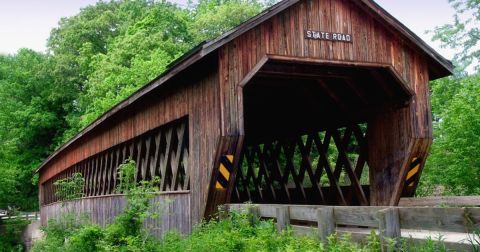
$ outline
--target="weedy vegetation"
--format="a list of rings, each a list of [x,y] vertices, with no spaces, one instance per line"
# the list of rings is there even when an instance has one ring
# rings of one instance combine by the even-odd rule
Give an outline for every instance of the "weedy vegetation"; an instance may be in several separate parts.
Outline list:
[[[0,252],[15,251],[23,251],[23,246],[21,242],[21,236],[22,232],[26,226],[31,222],[26,220],[20,219],[11,219],[9,220],[0,220]]]
[[[150,235],[150,230],[143,225],[147,218],[159,218],[161,213],[152,213],[152,209],[159,209],[150,203],[156,193],[159,179],[155,178],[151,181],[135,182],[135,162],[129,159],[119,167],[120,182],[117,187],[117,192],[125,194],[127,201],[127,205],[123,213],[116,217],[112,224],[104,227],[91,223],[87,215],[78,215],[68,212],[56,220],[51,220],[44,229],[45,238],[34,245],[33,251],[59,252],[64,251],[135,251],[160,252],[167,251],[171,252],[196,251],[214,252],[235,251],[325,251],[333,252],[340,251],[358,251],[362,252],[381,251],[380,239],[373,230],[363,243],[353,242],[351,235],[331,235],[326,242],[321,242],[313,232],[311,236],[296,236],[291,228],[278,233],[274,222],[270,220],[260,220],[253,218],[249,211],[223,213],[219,214],[227,218],[214,218],[204,221],[195,227],[191,234],[187,236],[182,235],[175,231],[167,232],[160,240]],[[390,246],[397,251],[412,251],[425,252],[448,251],[441,240],[429,239],[422,244],[415,244],[407,239],[399,242],[390,242]],[[472,244],[476,241],[478,250],[478,231],[472,239]],[[78,192],[72,189],[67,191],[78,196]],[[75,181],[83,181],[79,177]],[[66,196],[66,200],[72,197]]]

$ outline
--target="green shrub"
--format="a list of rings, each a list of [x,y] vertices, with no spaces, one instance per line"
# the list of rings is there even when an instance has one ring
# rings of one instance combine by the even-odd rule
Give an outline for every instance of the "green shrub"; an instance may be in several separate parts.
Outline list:
[[[160,241],[161,247],[156,251],[203,251],[207,252],[226,251],[244,251],[248,252],[253,251],[380,251],[380,244],[378,238],[374,232],[370,235],[366,244],[360,244],[354,243],[349,235],[341,236],[333,235],[328,238],[328,242],[324,244],[317,239],[314,233],[310,236],[296,236],[291,229],[278,233],[275,224],[272,220],[262,220],[254,223],[247,212],[233,213],[226,220],[212,220],[202,223],[194,229],[191,235],[187,237],[183,237],[174,232],[169,233]]]
[[[116,191],[125,194],[127,199],[127,205],[123,213],[116,217],[113,223],[104,228],[95,225],[88,221],[88,216],[78,216],[68,212],[62,216],[57,220],[51,220],[43,230],[46,236],[44,240],[37,242],[34,246],[33,251],[70,251],[74,252],[79,251],[155,251],[155,242],[150,236],[148,230],[143,229],[143,223],[146,218],[153,218],[157,217],[157,213],[150,212],[151,206],[150,201],[155,195],[159,179],[155,177],[152,181],[148,181],[135,182],[135,173],[136,167],[135,162],[129,159],[119,166],[120,181]],[[59,184],[65,189],[62,191],[63,199],[72,199],[72,197],[77,196],[79,191],[76,185],[80,184],[83,179],[80,175],[75,178],[67,180]]]
[[[152,208],[150,201],[155,197],[155,193],[158,189],[159,178],[157,177],[149,181],[135,182],[135,177],[136,165],[134,161],[129,159],[119,167],[120,181],[117,192],[125,194],[127,199],[127,207],[121,215],[117,216],[113,224],[109,225],[105,230],[105,235],[102,243],[104,248],[108,251],[139,251],[138,249],[147,248],[153,241],[149,234],[149,230],[143,229],[143,224],[146,218],[158,218],[157,214],[150,211]]]
[[[72,213],[67,213],[62,215],[56,220],[49,220],[48,225],[42,227],[42,230],[45,235],[44,239],[36,242],[31,250],[35,252],[48,251],[54,252],[61,251],[65,251],[66,245],[70,239],[82,230],[82,229],[91,225],[88,216],[84,215],[78,216]]]
[[[97,225],[87,225],[83,227],[77,232],[70,237],[69,242],[67,246],[67,251],[83,252],[84,251],[102,251],[101,241],[104,239],[105,233],[103,229]]]
[[[31,222],[19,219],[11,219],[7,220],[0,221],[0,252],[21,251],[23,251],[23,246],[21,242],[21,235],[26,226]]]
[[[319,241],[314,233],[310,236],[296,236],[290,228],[282,232],[278,232],[273,220],[264,220],[253,222],[251,217],[245,212],[233,213],[228,218],[221,220],[214,219],[203,222],[195,227],[190,236],[183,236],[175,232],[169,232],[160,240],[156,240],[145,234],[145,229],[136,235],[125,231],[128,227],[122,226],[117,222],[104,229],[92,224],[84,224],[80,227],[72,224],[64,225],[66,235],[61,235],[60,225],[49,226],[47,239],[41,244],[36,244],[34,251],[129,251],[175,252],[192,251],[206,252],[243,251],[247,252],[260,251],[315,251],[338,252],[352,251],[361,252],[374,252],[381,251],[379,237],[372,231],[364,243],[353,242],[351,235],[331,235],[324,244]],[[395,251],[437,252],[448,251],[441,240],[429,239],[420,244],[414,244],[409,238],[399,242]],[[56,234],[54,240],[49,236]],[[70,217],[70,221],[75,220]]]

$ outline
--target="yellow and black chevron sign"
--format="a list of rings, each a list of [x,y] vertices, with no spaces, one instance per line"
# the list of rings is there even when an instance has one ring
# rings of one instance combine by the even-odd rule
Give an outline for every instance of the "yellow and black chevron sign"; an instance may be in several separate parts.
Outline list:
[[[415,185],[415,182],[413,178],[416,174],[417,175],[420,169],[422,159],[417,157],[416,157],[414,158],[413,158],[411,163],[410,165],[410,169],[407,174],[406,181],[408,186],[411,187]]]
[[[216,186],[217,189],[224,189],[228,187],[230,176],[233,170],[233,160],[234,156],[232,155],[225,155],[220,158],[219,172],[217,177]]]

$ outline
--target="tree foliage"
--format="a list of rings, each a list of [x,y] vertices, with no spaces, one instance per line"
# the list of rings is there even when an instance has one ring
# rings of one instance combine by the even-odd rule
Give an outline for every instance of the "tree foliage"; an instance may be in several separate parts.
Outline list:
[[[480,52],[479,42],[480,38],[480,1],[476,0],[448,0],[456,12],[453,23],[436,27],[433,32],[434,34],[433,39],[443,42],[443,46],[454,49],[459,52],[455,56],[454,61],[459,69],[463,70],[474,63],[476,69],[478,67]]]
[[[15,197],[17,206],[23,208],[34,208],[37,197],[36,189],[33,180],[34,172],[44,157],[53,150],[53,143],[63,132],[67,124],[64,118],[68,112],[65,108],[72,102],[65,98],[58,90],[62,90],[53,80],[54,78],[50,69],[52,62],[48,56],[22,48],[15,56],[0,56],[0,102],[0,169],[5,177],[5,185],[16,188],[10,193],[0,197],[12,197],[15,192],[23,197]],[[0,202],[0,207],[5,207],[6,201]],[[9,175],[14,181],[13,185],[9,179]],[[0,186],[2,189],[3,182]]]
[[[480,194],[480,156],[477,154],[480,153],[480,75],[472,75],[459,80],[453,80],[448,79],[442,80],[432,86],[433,102],[438,104],[439,109],[437,109],[435,114],[437,119],[434,128],[434,141],[423,179],[424,189],[424,193],[429,194],[434,193],[438,186],[443,186],[446,190],[442,193],[460,195],[469,195]]]
[[[204,41],[212,39],[220,35],[224,32],[232,28],[256,14],[262,9],[263,5],[262,3],[256,0],[201,0],[198,5],[194,7],[193,15],[194,21],[192,24],[193,31],[196,36],[196,41]],[[271,2],[266,4],[269,5],[274,2]]]
[[[80,100],[80,109],[83,113],[79,127],[84,127],[114,105],[163,72],[168,64],[188,50],[192,45],[192,36],[188,31],[188,21],[186,11],[166,2],[162,2],[145,10],[143,17],[126,29],[124,34],[116,37],[107,45],[108,49],[105,53],[98,53],[88,62],[92,69],[85,83],[85,91]]]
[[[437,27],[434,31],[434,39],[442,41],[444,47],[449,47],[457,51],[454,61],[458,69],[455,76],[438,80],[431,83],[431,95],[434,120],[434,140],[430,155],[421,181],[422,185],[420,193],[425,195],[436,194],[448,194],[463,195],[480,194],[480,80],[479,69],[471,70],[467,67],[478,64],[480,57],[480,22],[480,1],[474,0],[449,0],[456,11],[454,23]],[[466,68],[471,72],[465,72]]]

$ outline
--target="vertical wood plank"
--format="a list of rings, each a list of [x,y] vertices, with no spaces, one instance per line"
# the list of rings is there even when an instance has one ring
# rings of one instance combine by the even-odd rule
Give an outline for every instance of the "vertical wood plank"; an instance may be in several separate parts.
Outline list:
[[[382,251],[394,251],[395,247],[392,248],[389,243],[388,239],[397,239],[401,237],[400,222],[399,217],[399,213],[397,208],[390,208],[382,210],[378,211],[379,229],[380,237],[382,245]]]
[[[290,224],[289,206],[280,206],[278,207],[276,207],[276,221],[277,229],[280,233],[281,232],[287,229],[287,228]]]
[[[334,233],[335,233],[335,222],[334,211],[332,207],[322,207],[317,210],[317,222],[319,234],[319,237],[321,241],[326,241],[329,236]]]

